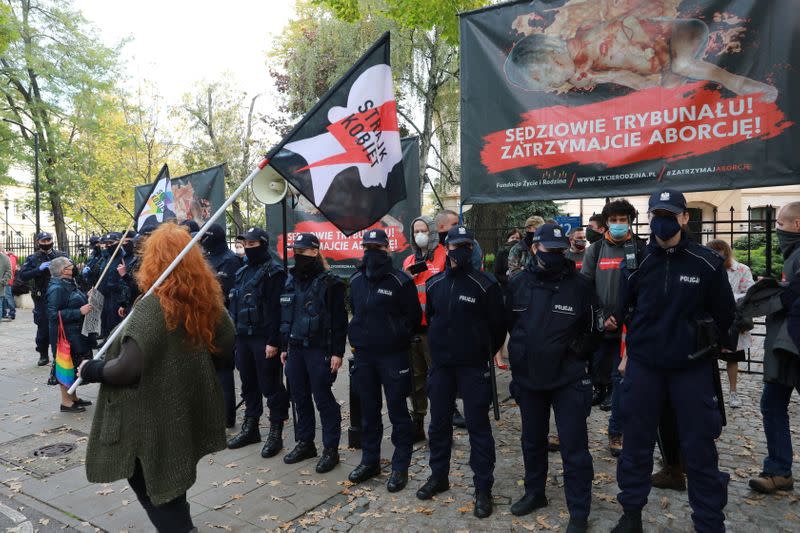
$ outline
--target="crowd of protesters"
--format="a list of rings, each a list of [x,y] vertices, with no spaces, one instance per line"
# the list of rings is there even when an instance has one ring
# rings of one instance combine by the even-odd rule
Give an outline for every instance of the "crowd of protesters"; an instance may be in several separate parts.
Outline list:
[[[163,285],[147,298],[140,297],[200,228],[194,222],[168,223],[90,240],[90,256],[79,266],[54,248],[51,234],[37,234],[38,249],[18,269],[14,254],[0,253],[3,318],[15,319],[12,289],[20,281],[28,284],[33,298],[38,364],[51,366],[50,384],[60,384],[62,413],[84,412],[92,403],[67,392],[63,372],[102,384],[87,453],[88,478],[99,483],[127,478],[158,531],[189,531],[193,528],[185,493],[195,481],[197,460],[209,452],[261,443],[260,421],[266,397],[269,430],[260,454],[267,460],[284,450],[284,425],[293,412],[295,446],[281,457],[289,465],[318,457],[315,470],[322,475],[340,465],[341,409],[332,392],[349,341],[354,360],[351,386],[359,388],[363,449],[360,463],[348,476],[356,484],[379,475],[383,397],[388,409],[394,448],[387,490],[394,493],[406,487],[413,443],[428,439],[430,477],[415,493],[423,501],[450,489],[448,476],[454,425],[468,429],[474,488],[474,514],[481,519],[492,514],[495,450],[490,421],[492,365],[512,367],[511,393],[522,416],[521,449],[525,465],[524,492],[510,509],[517,517],[546,506],[547,451],[560,451],[564,465],[564,486],[570,518],[567,532],[587,531],[593,474],[586,420],[593,405],[608,413],[608,453],[618,458],[619,501],[625,512],[613,532],[642,531],[641,511],[653,486],[687,491],[697,531],[723,531],[728,475],[719,470],[715,442],[725,422],[724,397],[732,410],[743,405],[736,389],[738,364],[752,345],[753,318],[767,315],[764,388],[760,406],[769,450],[761,474],[750,481],[752,489],[766,494],[793,489],[791,435],[787,408],[792,390],[800,386],[800,203],[786,204],[777,215],[777,234],[785,260],[782,280],[755,280],[724,240],[713,240],[703,247],[688,230],[687,204],[681,192],[662,188],[651,195],[648,208],[649,236],[636,235],[637,211],[625,198],[610,201],[585,226],[565,231],[553,221],[532,214],[522,229],[510,231],[494,262],[494,276],[482,271],[482,254],[473,234],[451,210],[413,220],[408,228],[411,253],[397,269],[385,231],[370,228],[362,233],[363,260],[347,283],[331,272],[314,234],[299,234],[292,240],[293,264],[288,273],[269,251],[269,237],[262,228],[252,227],[238,235],[236,253],[228,247],[224,228],[214,224]],[[130,313],[134,313],[101,362],[91,359],[92,353]],[[236,426],[235,370],[239,372],[244,410],[238,432],[226,439],[224,429]],[[83,335],[83,321],[90,312],[100,314],[100,333]],[[717,359],[726,363],[730,391],[721,391]],[[322,453],[316,449],[316,410],[322,425]],[[662,467],[653,473],[653,446],[661,448]],[[60,349],[72,359],[66,370],[55,363]],[[102,310],[93,308],[92,290],[102,294]]]

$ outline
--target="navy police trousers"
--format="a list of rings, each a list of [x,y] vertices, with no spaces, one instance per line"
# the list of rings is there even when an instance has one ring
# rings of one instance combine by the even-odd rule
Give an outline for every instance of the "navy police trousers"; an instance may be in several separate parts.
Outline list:
[[[470,445],[470,466],[473,472],[473,480],[476,491],[491,491],[494,480],[493,474],[495,463],[495,445],[489,419],[489,406],[491,402],[491,391],[490,372],[486,365],[480,366],[432,366],[429,371],[427,384],[431,418],[429,428],[430,465],[433,477],[440,479],[447,479],[449,474],[453,433],[452,419],[457,391],[461,394]]]
[[[521,440],[525,470],[525,493],[544,495],[548,468],[548,439],[550,411],[551,405],[554,412],[564,470],[564,489],[570,518],[585,519],[589,516],[593,475],[593,463],[588,448],[587,419],[591,409],[592,387],[591,379],[587,376],[577,381],[554,390],[533,390],[512,384],[511,391],[520,409],[522,428]]]
[[[381,386],[385,395],[389,419],[392,425],[391,439],[395,449],[392,458],[392,470],[399,471],[408,470],[412,453],[412,436],[413,426],[406,402],[406,398],[411,391],[411,375],[409,355],[406,351],[388,354],[367,354],[360,350],[355,354],[355,367],[354,374],[355,384],[358,388],[362,413],[362,464],[371,465],[380,464],[380,449],[383,432]]]
[[[717,362],[703,359],[684,369],[659,369],[648,366],[634,359],[629,359],[622,385],[621,412],[623,423],[623,449],[617,466],[617,480],[621,491],[617,498],[623,508],[635,510],[643,508],[650,492],[654,445],[664,400],[668,399],[675,412],[678,426],[681,454],[685,462],[685,469],[688,479],[688,496],[695,528],[700,533],[725,531],[723,510],[727,503],[727,489],[729,475],[719,471],[715,440],[721,434],[722,422],[709,366]]]
[[[334,396],[331,389],[337,374],[330,371],[330,358],[323,349],[289,346],[285,370],[292,398],[297,414],[297,420],[295,428],[295,441],[314,443],[316,421],[312,399],[319,411],[322,428],[322,439],[324,448],[338,448],[341,435],[341,408]]]
[[[245,402],[245,417],[260,418],[263,413],[263,405],[262,394],[267,400],[270,423],[281,423],[288,419],[289,397],[282,379],[282,367],[279,355],[269,359],[266,358],[266,337],[239,335],[236,340],[235,356],[236,366],[239,370],[241,379],[242,395]]]

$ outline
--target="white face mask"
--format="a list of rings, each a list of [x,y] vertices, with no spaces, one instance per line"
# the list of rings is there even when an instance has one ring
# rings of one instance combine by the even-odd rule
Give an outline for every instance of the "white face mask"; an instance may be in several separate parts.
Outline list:
[[[416,233],[414,236],[415,243],[422,249],[426,248],[429,242],[429,233]]]

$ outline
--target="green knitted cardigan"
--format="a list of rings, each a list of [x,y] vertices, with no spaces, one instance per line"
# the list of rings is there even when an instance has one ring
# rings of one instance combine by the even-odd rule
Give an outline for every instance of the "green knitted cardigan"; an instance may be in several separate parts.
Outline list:
[[[197,463],[203,456],[226,448],[223,399],[209,350],[192,347],[185,338],[182,328],[168,332],[159,298],[152,295],[137,302],[130,320],[108,351],[107,360],[119,357],[121,343],[128,338],[135,340],[145,358],[140,383],[134,386],[101,385],[86,453],[86,473],[89,481],[103,483],[129,478],[133,475],[137,457],[141,463],[148,495],[155,505],[164,504],[183,494],[195,483]],[[234,328],[227,312],[223,311],[217,328],[215,344],[220,353],[229,353],[233,350]]]

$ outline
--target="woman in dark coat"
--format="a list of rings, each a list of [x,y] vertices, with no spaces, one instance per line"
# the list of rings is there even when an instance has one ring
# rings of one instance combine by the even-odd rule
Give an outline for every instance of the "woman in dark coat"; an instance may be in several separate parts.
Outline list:
[[[51,261],[49,267],[51,276],[47,291],[47,308],[49,324],[50,340],[53,362],[55,366],[56,353],[59,335],[59,315],[60,315],[66,337],[69,342],[74,372],[83,360],[91,358],[91,350],[89,339],[81,334],[84,317],[93,308],[88,303],[87,297],[78,287],[73,277],[75,266],[68,257],[57,257]],[[61,394],[61,412],[83,412],[91,402],[79,399],[76,393],[69,395],[65,386],[60,384]]]

